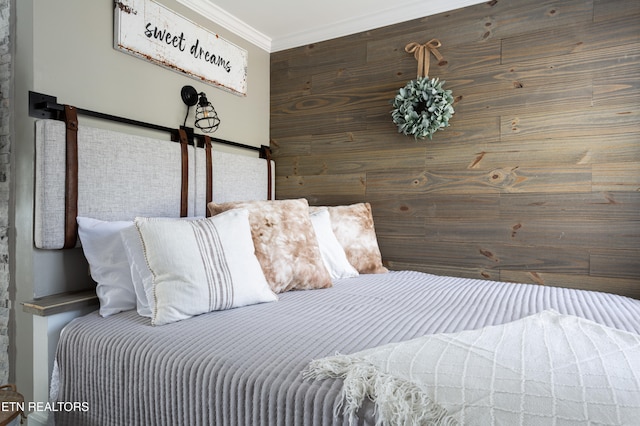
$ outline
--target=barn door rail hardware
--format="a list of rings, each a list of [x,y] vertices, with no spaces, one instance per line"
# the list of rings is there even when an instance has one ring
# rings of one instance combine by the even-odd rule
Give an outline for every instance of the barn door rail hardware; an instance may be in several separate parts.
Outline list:
[[[29,117],[44,119],[64,120],[64,104],[60,104],[55,96],[29,91]],[[79,115],[120,123],[153,130],[169,133],[172,141],[179,141],[178,129],[145,122],[80,108],[76,108],[78,116]],[[220,144],[259,152],[261,158],[266,158],[267,152],[270,148],[264,145],[260,147],[253,146],[241,143],[218,138],[211,137],[210,141]],[[204,135],[197,134],[193,132],[188,132],[192,136],[190,143],[196,145],[195,140],[197,137],[198,141],[197,147],[204,147]]]

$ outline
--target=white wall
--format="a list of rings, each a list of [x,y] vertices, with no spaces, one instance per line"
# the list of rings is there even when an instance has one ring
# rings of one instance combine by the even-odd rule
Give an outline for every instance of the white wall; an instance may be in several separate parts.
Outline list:
[[[113,49],[113,0],[18,0],[17,5],[15,116],[16,143],[13,155],[13,201],[11,219],[13,225],[12,254],[14,259],[12,279],[17,291],[17,302],[49,294],[85,286],[88,281],[86,268],[78,251],[42,251],[33,248],[33,180],[34,168],[33,119],[28,117],[27,102],[29,90],[56,96],[61,103],[176,128],[183,123],[186,107],[180,99],[180,88],[187,84],[206,92],[221,118],[221,126],[213,136],[257,146],[269,144],[269,54],[201,17],[173,0],[158,0],[167,7],[248,51],[247,97],[240,97],[183,75]],[[33,322],[31,316],[22,312],[18,304],[16,311],[16,377],[19,388],[28,401],[33,396]],[[80,118],[81,123],[122,129],[116,125]],[[186,125],[193,126],[193,111]]]

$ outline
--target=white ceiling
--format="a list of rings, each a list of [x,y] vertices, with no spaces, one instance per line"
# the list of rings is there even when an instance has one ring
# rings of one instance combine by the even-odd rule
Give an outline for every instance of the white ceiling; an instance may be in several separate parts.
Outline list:
[[[487,0],[176,0],[201,15],[269,52],[273,52],[356,33],[480,3]]]

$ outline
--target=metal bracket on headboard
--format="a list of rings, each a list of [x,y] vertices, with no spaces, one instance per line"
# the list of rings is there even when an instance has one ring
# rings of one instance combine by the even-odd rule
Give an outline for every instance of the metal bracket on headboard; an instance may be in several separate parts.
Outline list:
[[[59,120],[64,120],[64,105],[58,103],[55,96],[29,91],[29,117]],[[77,114],[140,127],[170,133],[172,141],[180,142],[177,128],[172,128],[135,120],[80,108],[76,108]],[[210,140],[216,143],[259,152],[261,158],[268,158],[262,154],[265,148],[269,151],[269,147],[257,147],[223,139],[211,137]],[[204,135],[194,134],[193,129],[185,128],[190,137],[190,144],[195,144],[195,138],[199,138],[198,147],[204,147]]]

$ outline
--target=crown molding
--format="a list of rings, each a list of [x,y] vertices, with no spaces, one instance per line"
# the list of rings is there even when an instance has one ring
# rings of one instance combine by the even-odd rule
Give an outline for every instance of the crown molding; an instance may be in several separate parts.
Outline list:
[[[487,0],[465,0],[431,1],[418,0],[411,3],[391,6],[386,10],[373,12],[369,14],[359,16],[351,19],[339,20],[323,27],[311,28],[299,33],[293,33],[284,37],[272,40],[271,53],[322,41],[345,36],[403,22],[485,2]]]
[[[413,19],[432,15],[485,2],[487,0],[462,0],[434,1],[416,0],[412,2],[398,5],[392,5],[386,10],[373,12],[349,19],[339,20],[324,26],[313,28],[307,28],[303,31],[289,34],[274,40],[214,4],[209,0],[175,0],[206,18],[270,53],[353,34],[403,22]]]
[[[271,53],[272,42],[271,38],[262,33],[219,7],[207,0],[176,0],[180,3],[206,18],[266,51]]]

